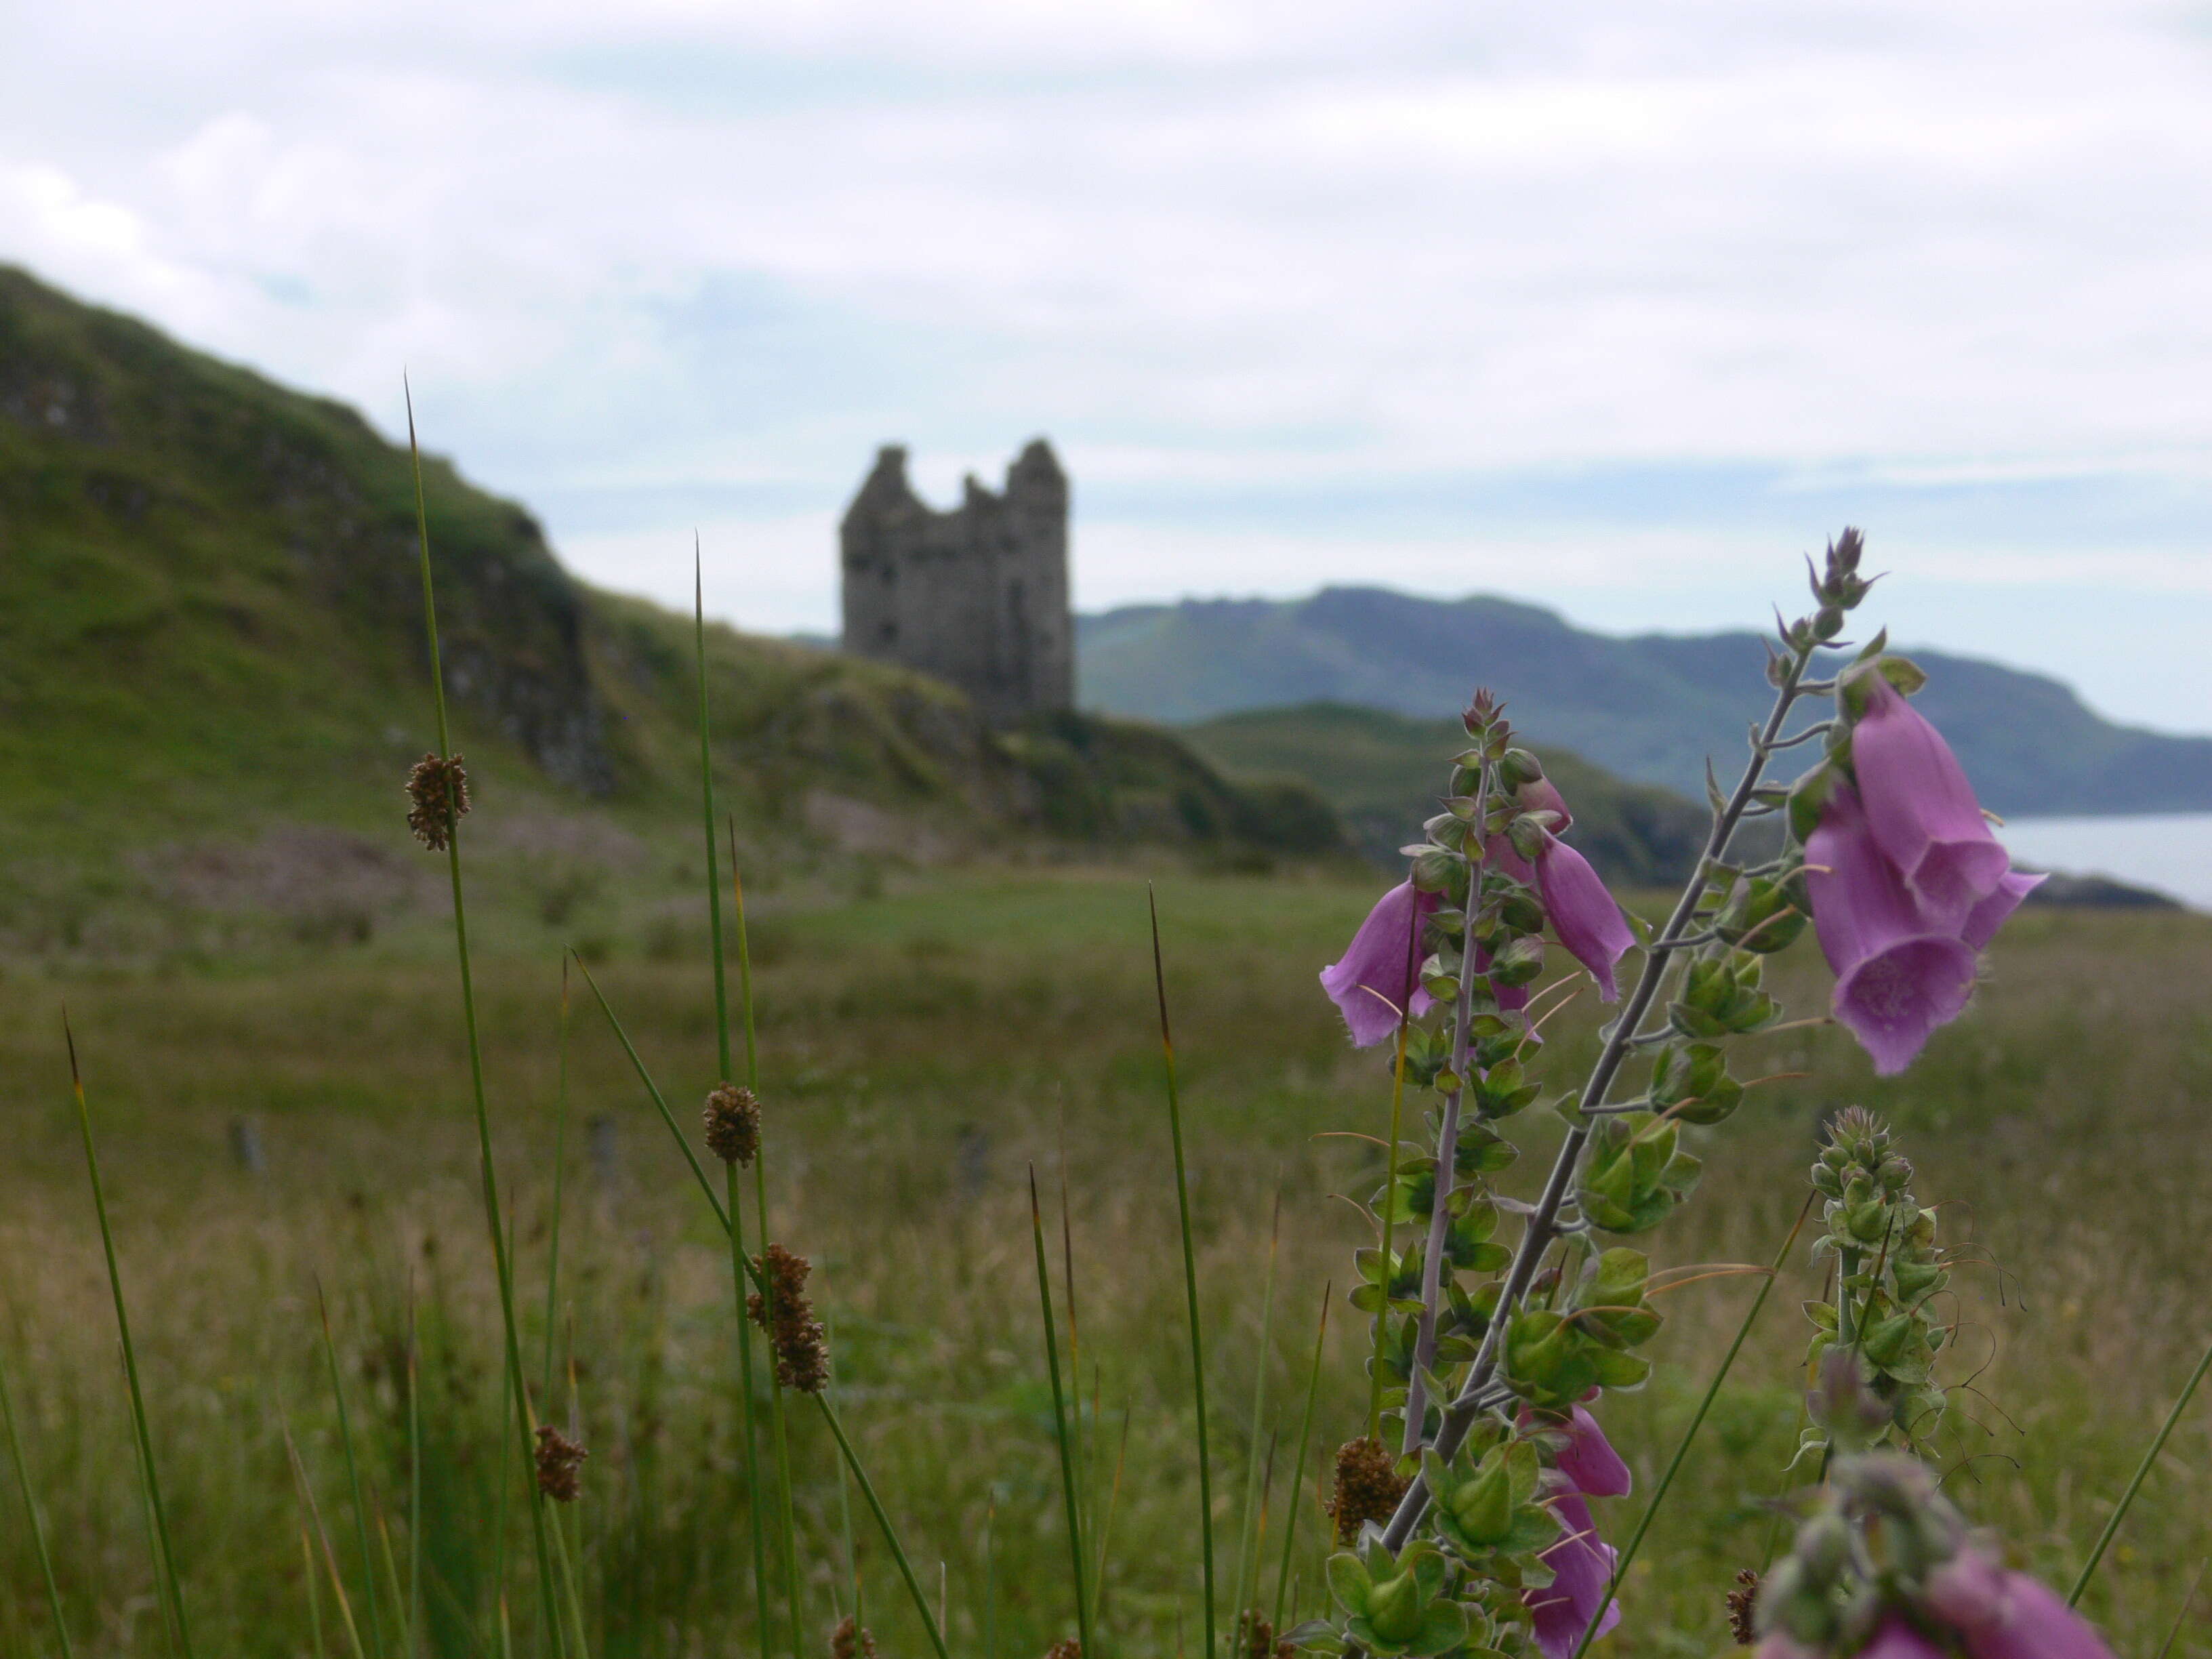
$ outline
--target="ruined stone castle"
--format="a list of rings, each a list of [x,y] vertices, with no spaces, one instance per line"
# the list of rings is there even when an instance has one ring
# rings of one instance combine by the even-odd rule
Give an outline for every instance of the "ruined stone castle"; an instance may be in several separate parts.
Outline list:
[[[843,649],[937,676],[959,686],[993,723],[1009,724],[1034,711],[1068,708],[1073,702],[1073,631],[1068,580],[1069,483],[1048,443],[1031,441],[1009,468],[1003,490],[994,493],[969,475],[961,506],[949,512],[935,511],[915,495],[908,478],[906,448],[885,446],[842,520]]]

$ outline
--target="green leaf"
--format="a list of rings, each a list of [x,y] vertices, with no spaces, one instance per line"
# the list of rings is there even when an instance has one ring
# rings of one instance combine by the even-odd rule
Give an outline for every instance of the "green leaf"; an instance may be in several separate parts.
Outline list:
[[[1332,1596],[1347,1613],[1356,1615],[1364,1613],[1371,1584],[1370,1576],[1356,1555],[1349,1552],[1339,1552],[1329,1557],[1325,1569]]]
[[[1464,1644],[1468,1636],[1468,1623],[1464,1612],[1455,1602],[1442,1601],[1431,1605],[1425,1613],[1419,1632],[1404,1650],[1416,1659],[1443,1654]]]

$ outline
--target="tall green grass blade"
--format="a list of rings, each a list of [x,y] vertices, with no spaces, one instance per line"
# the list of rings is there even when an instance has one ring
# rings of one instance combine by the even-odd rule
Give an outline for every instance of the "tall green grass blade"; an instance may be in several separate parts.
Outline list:
[[[1074,1468],[1041,1212],[1033,1164],[1029,1168],[1036,1260],[1062,1480],[1066,1518],[1082,1653],[1088,1657],[1097,1654],[1092,1634],[1085,1564]]]
[[[2167,1659],[2191,1608],[2208,1568],[2212,1566],[2212,1557],[2202,1561],[2181,1601],[2173,1621],[2156,1656],[2156,1659]]]
[[[852,1615],[857,1624],[866,1624],[864,1597],[851,1511],[849,1474],[841,1462],[838,1468],[838,1493],[841,1536],[846,1560]],[[826,1338],[833,1356],[836,1351],[835,1328],[825,1328]],[[831,1388],[833,1401],[836,1391],[835,1373],[833,1367]]]
[[[1626,1545],[1621,1550],[1606,1592],[1574,1652],[1574,1659],[1581,1659],[1598,1630],[1644,1539],[1740,1351],[1757,1320],[1810,1213],[1816,1194],[1808,1192],[1796,1220],[1785,1238],[1689,1424],[1686,1427]]]
[[[580,1557],[580,1540],[573,1553],[567,1528],[557,1509],[550,1517],[556,1567],[560,1581],[562,1607],[567,1617],[568,1639],[576,1655],[588,1657],[589,1649],[580,1591],[578,1560]]]
[[[1303,1483],[1306,1456],[1310,1443],[1334,1281],[1325,1283],[1316,1334],[1297,1437],[1295,1468],[1288,1489],[1290,1495],[1285,1522],[1283,1547],[1270,1623],[1277,1630],[1282,1629],[1299,1516],[1304,1510]]]
[[[411,1272],[409,1285],[406,1372],[410,1481],[408,1613],[406,1659],[414,1659],[420,1644],[423,1616],[422,1444],[420,1401],[419,1323]]]
[[[1240,1613],[1249,1603],[1246,1589],[1248,1576],[1255,1585],[1258,1575],[1256,1527],[1259,1511],[1261,1466],[1260,1446],[1264,1421],[1266,1382],[1272,1353],[1272,1309],[1279,1250],[1282,1194],[1279,1172],[1273,1206],[1267,1262],[1263,1275],[1263,1292],[1259,1343],[1257,1348],[1245,1487],[1239,1522],[1237,1560],[1232,1583],[1232,1607]]]
[[[748,1266],[743,1243],[742,1191],[736,1164],[725,1165],[725,1194],[729,1220],[726,1231],[731,1255],[738,1341],[738,1386],[743,1444],[743,1463],[754,1572],[755,1602],[761,1652],[765,1659],[771,1644],[773,1626],[769,1597],[762,1484],[760,1477],[754,1387],[755,1363],[746,1291]]]
[[[1099,1531],[1096,1558],[1097,1565],[1094,1577],[1097,1599],[1097,1616],[1102,1624],[1105,1622],[1109,1583],[1108,1571],[1112,1529],[1122,1489],[1132,1418],[1130,1408],[1125,1407],[1123,1423],[1104,1517]]]
[[[556,1379],[556,1340],[559,1320],[560,1255],[564,1212],[565,1148],[569,1103],[568,1056],[571,1018],[568,959],[563,952],[556,1042],[556,1097],[544,1321],[544,1351],[541,1398],[551,1400]]]
[[[787,1418],[781,1381],[774,1376],[771,1364],[770,1415],[775,1437],[778,1477],[777,1483],[791,1651],[793,1659],[799,1659],[804,1639],[801,1588]],[[764,1317],[773,1323],[773,1288],[763,1290]],[[763,1259],[767,1255],[763,1241]]]
[[[984,1659],[999,1659],[997,1617],[998,1613],[996,1551],[995,1547],[995,1494],[988,1504],[983,1543],[985,1583],[983,1627],[984,1643]]]
[[[155,1569],[157,1610],[159,1616],[162,1653],[174,1659],[179,1648],[166,1593],[167,1565],[147,1481],[146,1466],[134,1438],[131,1449],[133,1466],[138,1478],[139,1516],[145,1537],[149,1559]]]
[[[733,1164],[726,1171],[726,1197],[730,1215],[737,1220],[732,1236],[743,1439],[743,1467],[754,1564],[754,1588],[762,1656],[766,1659],[772,1634],[754,1389],[755,1364],[744,1289],[742,1218],[736,1172]],[[697,539],[695,532],[695,656],[698,695],[699,763],[720,1082],[732,1079],[732,1051],[718,854],[714,832],[715,811],[711,753],[709,694],[704,635],[702,575]],[[758,1076],[753,1042],[750,969],[744,950],[742,888],[737,867],[733,823],[731,839],[731,871],[740,942],[741,976],[747,1042],[748,1085],[757,1091]]]
[[[1147,898],[1168,1107],[1173,1146],[1191,1356],[1199,1476],[1204,1603],[1205,1652],[1208,1659],[1217,1659],[1215,1559],[1210,1452],[1202,1336],[1185,1152],[1155,891],[1148,882]]]
[[[802,1640],[802,1605],[787,1413],[780,1376],[769,1361],[770,1419],[776,1469],[777,1513],[781,1534],[790,1646],[793,1659],[799,1659]],[[698,596],[695,563],[695,622],[697,632],[702,774],[708,878],[714,896],[711,906],[719,1052],[724,1079],[729,1076],[731,1055],[722,951],[719,883],[714,869],[712,781],[708,735],[702,599]],[[758,1094],[758,1068],[748,940],[744,927],[741,878],[737,869],[733,820],[731,826],[732,890],[739,935],[741,986],[749,1085]],[[770,1235],[763,1138],[753,1160],[759,1255],[764,1262]],[[773,1288],[763,1280],[763,1319],[772,1330],[775,1315]],[[750,1360],[745,1358],[748,1406],[750,1410]],[[731,1215],[738,1215],[732,1186]],[[742,1240],[741,1223],[734,1237]],[[762,1602],[765,1630],[766,1601]]]
[[[754,1000],[744,897],[738,858],[733,816],[726,818],[729,843],[734,915],[737,930],[741,1018],[744,1039],[748,1085],[757,1091],[760,1078]]]
[[[45,1530],[21,1445],[4,1358],[0,1355],[0,1419],[3,1419],[12,1463],[24,1504],[58,1643],[64,1659],[72,1659],[73,1650]]]
[[[825,1394],[811,1395],[863,1496],[896,1564],[913,1604],[939,1659],[951,1659],[939,1625],[921,1586],[896,1531],[851,1442],[835,1407]],[[576,963],[653,1104],[691,1170],[714,1216],[726,1235],[742,1237],[709,1182],[697,1154],[677,1123],[665,1097],[586,965],[580,958]],[[764,1275],[738,1249],[737,1258],[756,1288],[765,1296],[769,1287]]]
[[[388,1519],[380,1503],[374,1504],[375,1529],[386,1586],[390,1592],[396,1616],[404,1619],[407,1604],[392,1548]],[[401,1634],[401,1652],[405,1655],[409,1636],[403,1625]]]
[[[368,1659],[359,1628],[344,1587],[343,1578],[289,1425],[279,1411],[280,1428],[304,1510],[320,1548],[349,1644],[356,1659]]]
[[[312,1542],[303,1520],[301,1531],[304,1577],[309,1607],[311,1632],[311,1650],[315,1659],[325,1659],[325,1647],[323,1632],[319,1588]]]
[[[1069,1376],[1074,1404],[1072,1423],[1076,1467],[1079,1475],[1078,1492],[1085,1534],[1091,1535],[1094,1517],[1093,1497],[1096,1486],[1095,1446],[1085,1445],[1096,1437],[1088,1436],[1082,1395],[1077,1289],[1073,1251],[1071,1208],[1063,1109],[1060,1123],[1059,1170],[1061,1204],[1060,1231],[1063,1258],[1063,1281],[1066,1290]]]
[[[461,869],[459,832],[451,791],[447,793],[447,852],[460,987],[477,1138],[483,1206],[495,1260],[502,1319],[507,1377],[520,1423],[525,1471],[533,1462],[532,1413],[524,1378],[515,1310],[511,1255],[501,1226],[467,928]],[[421,459],[409,386],[406,389],[407,422],[418,524],[419,564],[440,757],[450,759],[453,751],[443,680]],[[533,1487],[529,1503],[547,1645],[558,1652],[560,1629],[542,1496]]]
[[[2077,1603],[2142,1486],[2150,1470],[2212,1364],[2212,1345],[2209,1345],[2140,1462],[2067,1596],[2067,1606],[2071,1607]]]
[[[63,1020],[72,1091],[99,1226],[125,1366],[138,1455],[141,1463],[145,1495],[156,1539],[156,1574],[167,1613],[185,1659],[192,1659],[193,1651],[185,1605],[155,1462],[134,1343],[131,1335],[108,1211],[105,1200],[90,1117],[73,1036],[64,1009]]]
[[[906,1552],[872,1481],[857,1455],[838,1415],[824,1394],[811,1395],[868,1507],[895,1561],[938,1659],[951,1659],[939,1623],[932,1611]]]
[[[374,1652],[380,1656],[389,1652],[376,1577],[375,1558],[371,1547],[367,1505],[361,1481],[356,1447],[325,1298],[319,1279],[317,1285],[318,1307],[327,1373],[333,1394],[348,1480],[363,1579],[364,1598]]]
[[[714,833],[715,815],[711,754],[708,688],[704,637],[702,569],[698,537],[695,531],[695,657],[697,686],[697,727],[702,817],[720,1081],[732,1078],[732,1059],[717,848]]]

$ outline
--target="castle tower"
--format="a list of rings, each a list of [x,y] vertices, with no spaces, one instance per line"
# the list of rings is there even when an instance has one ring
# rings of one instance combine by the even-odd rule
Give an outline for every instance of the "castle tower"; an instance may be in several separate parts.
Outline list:
[[[903,447],[884,447],[841,524],[844,650],[935,675],[961,688],[994,724],[1010,724],[1034,710],[1068,708],[1073,702],[1073,631],[1068,586],[1068,482],[1048,444],[1040,438],[1030,443],[1009,468],[1003,492],[994,493],[969,476],[961,507],[947,513],[931,509],[911,489]]]

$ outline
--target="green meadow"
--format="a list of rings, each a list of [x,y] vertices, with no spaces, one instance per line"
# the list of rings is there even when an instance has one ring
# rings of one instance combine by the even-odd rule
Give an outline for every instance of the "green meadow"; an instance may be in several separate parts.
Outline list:
[[[0,972],[0,1355],[75,1653],[167,1651],[112,1311],[61,1038],[65,1007],[88,1089],[193,1647],[199,1655],[395,1654],[412,1604],[423,1653],[501,1653],[501,1583],[514,1651],[544,1652],[517,1438],[502,1426],[502,1360],[450,940],[427,908],[351,943],[262,939],[236,950],[7,963]],[[751,918],[772,1237],[811,1258],[843,1416],[957,1654],[1030,1659],[1076,1629],[1029,1202],[1036,1173],[1063,1349],[1080,1402],[1074,1457],[1105,1653],[1202,1651],[1195,1442],[1175,1193],[1143,877],[1127,867],[900,874],[868,886],[788,885],[755,895]],[[2069,1583],[2211,1330],[2212,917],[2029,908],[1998,939],[1977,1006],[1902,1079],[1878,1081],[1841,1031],[1804,1024],[1746,1041],[1741,1075],[1770,1075],[1728,1123],[1693,1133],[1706,1172],[1692,1202],[1643,1243],[1663,1267],[1765,1263],[1799,1216],[1818,1122],[1855,1100],[1890,1115],[1968,1266],[1959,1272],[1945,1488],[2050,1581]],[[590,994],[572,970],[563,1042],[562,917],[518,902],[484,915],[477,969],[492,1127],[514,1242],[521,1346],[541,1413],[589,1449],[568,1528],[588,1645],[606,1656],[823,1653],[833,1622],[857,1606],[890,1656],[929,1651],[891,1559],[817,1420],[789,1401],[799,1607],[755,1599],[727,1246]],[[1350,1049],[1316,981],[1375,896],[1370,879],[1172,873],[1157,889],[1188,1148],[1209,1398],[1219,1604],[1318,1611],[1325,1532],[1316,1480],[1328,1450],[1362,1430],[1364,1321],[1342,1304],[1390,1106],[1384,1066]],[[1732,1575],[1766,1560],[1800,1423],[1806,1300],[1822,1290],[1801,1241],[1624,1589],[1626,1619],[1597,1654],[1719,1653]],[[717,1069],[706,916],[696,889],[592,913],[586,960],[690,1134]],[[2119,1653],[2155,1653],[2212,1543],[2212,1398],[2184,1417],[2084,1601]],[[1605,1401],[1605,1427],[1638,1475],[1638,1494],[1597,1505],[1608,1534],[1625,1535],[1760,1280],[1716,1271],[1669,1291],[1651,1385]],[[62,1652],[13,1470],[0,1474],[0,1656]],[[1599,1012],[1586,988],[1545,1027],[1554,1088],[1587,1063]],[[1827,981],[1809,940],[1778,963],[1792,1016],[1820,1013]],[[1297,1434],[1325,1285],[1334,1285],[1310,1448]],[[1537,1182],[1553,1136],[1532,1112],[1507,1191]],[[472,848],[496,846],[489,802],[467,823]],[[493,854],[470,867],[494,896],[509,878]],[[2193,1622],[2174,1651],[2208,1650]]]

